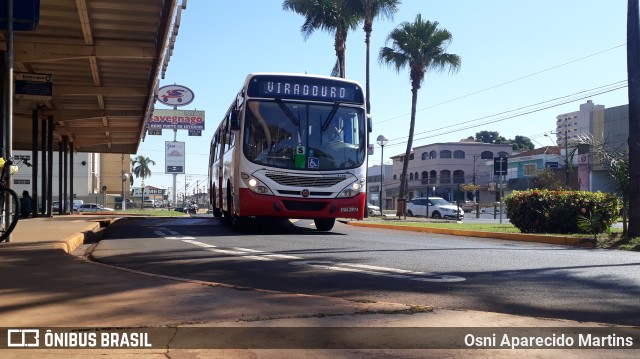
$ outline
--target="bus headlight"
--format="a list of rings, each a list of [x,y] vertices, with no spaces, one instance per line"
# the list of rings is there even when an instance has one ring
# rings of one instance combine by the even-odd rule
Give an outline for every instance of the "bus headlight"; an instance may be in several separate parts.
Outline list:
[[[360,193],[362,188],[361,184],[357,182],[354,182],[341,191],[338,195],[337,198],[347,198],[354,197]]]
[[[243,181],[247,187],[248,188],[253,192],[258,194],[267,195],[273,195],[273,192],[263,183],[259,180],[253,177],[247,176],[249,175],[242,174],[241,178],[242,176]]]

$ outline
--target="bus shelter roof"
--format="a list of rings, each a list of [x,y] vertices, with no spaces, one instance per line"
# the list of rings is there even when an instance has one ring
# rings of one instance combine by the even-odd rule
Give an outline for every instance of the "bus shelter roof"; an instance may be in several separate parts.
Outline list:
[[[177,11],[177,0],[40,0],[39,24],[34,31],[14,31],[14,55],[13,70],[17,80],[21,73],[47,74],[52,83],[51,96],[15,96],[13,112],[13,148],[28,151],[32,148],[32,121],[34,109],[38,109],[38,119],[46,119],[50,114],[55,122],[54,150],[58,149],[63,137],[67,137],[75,151],[103,153],[135,153],[145,135],[147,119],[153,110],[155,89],[168,63],[164,58],[171,43],[169,40]],[[3,51],[7,49],[7,31],[1,31],[0,41]]]

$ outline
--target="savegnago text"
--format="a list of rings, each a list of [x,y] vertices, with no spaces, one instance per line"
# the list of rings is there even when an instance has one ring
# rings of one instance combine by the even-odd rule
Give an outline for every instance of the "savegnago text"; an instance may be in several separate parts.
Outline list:
[[[630,348],[634,346],[634,338],[630,336],[612,334],[604,335],[605,336],[588,333],[566,334],[562,333],[539,336],[540,335],[511,335],[507,333],[498,334],[494,333],[492,335],[484,336],[477,336],[473,334],[466,334],[464,337],[464,343],[466,347],[484,348],[498,348],[521,349],[544,348],[582,348],[586,349],[591,348]]]

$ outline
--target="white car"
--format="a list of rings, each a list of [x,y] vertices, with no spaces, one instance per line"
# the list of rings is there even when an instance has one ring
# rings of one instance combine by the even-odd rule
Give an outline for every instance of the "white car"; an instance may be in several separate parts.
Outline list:
[[[463,209],[451,204],[442,198],[438,197],[418,197],[408,202],[406,212],[408,216],[420,216],[434,218],[463,219],[464,217],[464,211]],[[427,206],[428,208],[428,214],[427,211]]]
[[[367,203],[368,212],[369,216],[381,216],[382,214],[382,213],[379,206],[376,206],[369,203]]]
[[[111,208],[103,207],[102,205],[94,203],[85,203],[78,208],[78,212],[82,213],[83,212],[110,212],[115,210]]]

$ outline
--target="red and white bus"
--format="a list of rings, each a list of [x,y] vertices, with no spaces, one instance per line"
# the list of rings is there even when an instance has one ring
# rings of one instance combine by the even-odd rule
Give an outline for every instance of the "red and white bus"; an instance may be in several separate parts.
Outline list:
[[[210,145],[209,178],[210,200],[215,217],[225,216],[236,228],[248,217],[279,217],[299,219],[313,219],[318,230],[327,231],[332,229],[336,218],[363,219],[366,208],[366,177],[368,132],[372,123],[366,113],[364,93],[358,82],[337,78],[304,74],[258,73],[248,75],[243,85],[214,134]]]

